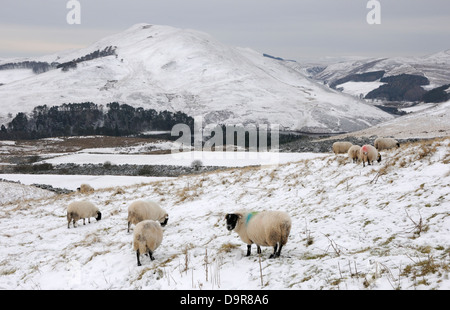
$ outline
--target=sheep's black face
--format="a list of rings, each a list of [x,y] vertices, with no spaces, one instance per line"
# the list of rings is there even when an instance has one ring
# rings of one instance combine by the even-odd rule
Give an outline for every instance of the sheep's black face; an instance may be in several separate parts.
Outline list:
[[[240,217],[236,214],[227,214],[225,217],[227,224],[226,226],[229,231],[233,230],[236,226],[237,222],[239,218]]]
[[[377,163],[381,162],[382,159],[381,154],[378,154],[377,162],[379,162]]]
[[[163,222],[160,223],[162,227],[166,226],[168,222],[168,217],[166,217]]]
[[[102,217],[101,212],[98,212],[97,215],[96,219],[97,221],[101,220],[101,215]]]

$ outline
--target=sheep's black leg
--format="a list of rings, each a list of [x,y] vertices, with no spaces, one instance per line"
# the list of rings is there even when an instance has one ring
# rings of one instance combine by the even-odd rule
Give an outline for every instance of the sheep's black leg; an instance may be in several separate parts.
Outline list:
[[[148,255],[149,253],[150,258],[152,261],[156,259],[154,258],[153,255],[152,251],[149,250]]]
[[[251,252],[251,244],[247,245],[247,256],[250,256]]]
[[[258,244],[257,246],[257,253],[260,254],[261,254],[262,250],[261,252],[261,248]]]
[[[140,266],[141,266],[140,259],[140,255],[139,250],[136,251],[137,257],[137,265]]]
[[[127,232],[129,233],[130,228],[130,224],[132,223],[128,222],[128,228]]]
[[[275,244],[274,249],[274,253],[270,255],[269,259],[270,258],[276,258],[277,256],[277,252],[278,244],[279,243]]]
[[[276,257],[279,257],[281,253],[281,250],[283,246],[284,245],[280,244]]]

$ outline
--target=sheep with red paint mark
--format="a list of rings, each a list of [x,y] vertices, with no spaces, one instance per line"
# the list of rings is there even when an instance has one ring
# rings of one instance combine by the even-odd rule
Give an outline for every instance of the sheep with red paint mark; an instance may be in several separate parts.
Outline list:
[[[365,167],[365,162],[367,162],[370,166],[376,159],[378,163],[379,162],[381,161],[381,155],[374,146],[370,145],[363,145],[361,148],[360,153],[360,157],[363,163],[363,167]]]

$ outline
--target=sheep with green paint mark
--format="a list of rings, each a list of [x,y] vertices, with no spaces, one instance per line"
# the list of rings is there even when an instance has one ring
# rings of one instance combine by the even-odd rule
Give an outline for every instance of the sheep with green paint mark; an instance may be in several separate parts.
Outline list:
[[[261,246],[272,246],[274,249],[274,253],[270,255],[270,258],[274,258],[279,257],[283,246],[287,243],[291,227],[291,221],[290,217],[286,212],[278,211],[266,211],[258,212],[241,211],[228,214],[225,217],[227,223],[226,226],[229,231],[233,230],[237,232],[243,242],[247,244],[247,256],[251,255],[251,246],[254,242],[257,246],[257,253],[261,254]]]

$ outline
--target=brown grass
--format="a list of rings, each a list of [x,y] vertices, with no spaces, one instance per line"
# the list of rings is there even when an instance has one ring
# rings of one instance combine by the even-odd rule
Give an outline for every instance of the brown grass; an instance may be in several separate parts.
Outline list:
[[[229,253],[233,250],[240,247],[239,246],[238,244],[227,243],[224,243],[219,249],[218,253]]]
[[[41,154],[68,152],[75,152],[87,148],[102,148],[125,147],[136,146],[145,143],[150,143],[158,141],[157,139],[149,138],[123,137],[97,136],[87,136],[85,137],[73,137],[69,138],[65,137],[60,137],[54,140],[50,139],[30,140],[20,140],[16,141],[16,145],[10,149],[9,155],[17,155],[38,156]],[[162,153],[160,150],[158,153]]]

